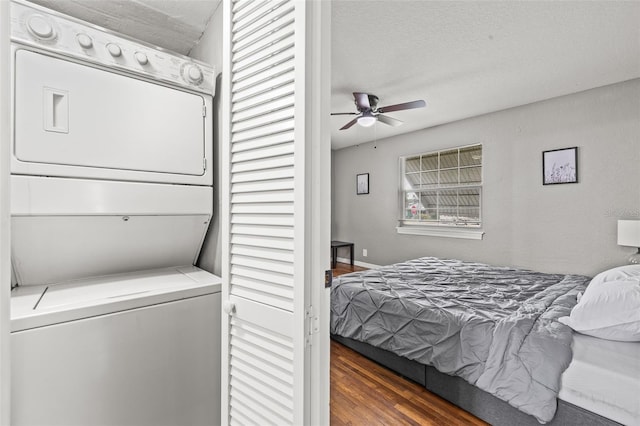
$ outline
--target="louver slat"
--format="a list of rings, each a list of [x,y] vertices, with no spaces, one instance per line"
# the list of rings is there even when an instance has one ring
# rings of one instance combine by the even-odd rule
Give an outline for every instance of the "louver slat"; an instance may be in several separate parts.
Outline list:
[[[293,226],[293,215],[278,215],[274,214],[270,215],[248,214],[234,214],[232,223],[237,224],[252,224],[259,220],[261,224],[265,225],[284,226]]]
[[[235,114],[253,108],[257,108],[261,105],[278,99],[283,97],[292,96],[293,94],[293,85],[288,83],[286,84],[277,86],[273,85],[268,90],[250,97],[244,97],[244,99],[240,99],[239,97],[234,98],[234,102],[232,105],[232,112]]]
[[[270,412],[279,417],[280,423],[282,420],[291,421],[291,410],[281,404],[276,400],[270,397],[264,392],[264,388],[269,386],[260,386],[261,383],[252,378],[248,378],[247,383],[244,382],[238,379],[239,375],[237,374],[232,378],[231,385],[232,389],[236,390],[241,393],[248,396],[257,404],[261,407],[268,407]]]
[[[248,278],[255,280],[257,285],[255,287],[258,291],[267,292],[264,290],[271,290],[270,293],[278,295],[277,292],[272,291],[273,285],[293,287],[293,280],[288,275],[277,272],[264,271],[250,267],[245,267],[238,265],[234,265],[231,270],[232,276],[236,276]]]
[[[231,242],[234,245],[242,245],[258,247],[269,247],[287,250],[293,250],[294,246],[292,240],[285,238],[277,238],[265,236],[245,235],[237,234],[232,237]],[[238,208],[243,207],[241,204]],[[247,206],[251,206],[249,203]]]
[[[267,37],[274,33],[286,29],[290,32],[292,31],[292,25],[294,18],[293,6],[285,2],[282,7],[272,9],[251,24],[239,29],[232,34],[234,44],[232,50],[236,55],[235,60],[240,60],[244,59],[248,51],[254,52],[253,45],[257,43],[265,43],[265,40],[273,41]]]
[[[294,112],[292,106],[281,109],[274,109],[269,112],[263,112],[255,117],[251,117],[236,121],[232,127],[232,132],[237,133],[253,129],[266,127],[275,122],[280,122],[288,120],[293,116]]]
[[[233,2],[235,3],[233,11],[234,15],[233,22],[241,22],[246,20],[251,19],[250,16],[255,16],[257,10],[263,9],[269,5],[269,0],[247,0],[243,1]]]
[[[240,394],[240,398],[232,389],[230,392],[230,403],[232,414],[235,409],[239,413],[243,413],[245,416],[245,422],[240,422],[238,417],[230,419],[230,424],[265,426],[276,426],[280,423],[268,415],[268,413],[264,413],[260,408],[255,406],[249,398],[243,398]]]
[[[293,71],[294,66],[292,60],[287,60],[279,64],[272,66],[265,70],[261,70],[255,74],[239,81],[234,84],[235,91],[240,92],[248,88],[266,84],[271,85],[272,78],[275,76],[284,75]]]
[[[234,205],[231,212],[240,214],[245,213],[249,213],[256,214],[254,213],[265,214],[293,214],[293,208],[290,204],[286,203],[259,203],[251,204],[248,203],[244,204],[240,204]],[[268,248],[273,246],[267,245]]]
[[[232,152],[235,153],[260,148],[268,146],[276,145],[287,142],[293,142],[293,131],[287,131],[253,139],[247,141],[237,142],[233,145]]]
[[[291,191],[270,191],[272,192],[252,193],[236,194],[232,196],[232,201],[234,204],[247,203],[292,203],[294,198]],[[287,233],[282,237],[290,237],[289,233]],[[259,234],[263,236],[267,234]],[[279,234],[274,236],[280,236]]]
[[[245,48],[259,42],[267,37],[274,32],[290,26],[289,22],[293,22],[293,17],[291,12],[293,8],[290,1],[281,1],[277,5],[269,9],[262,7],[256,9],[256,12],[251,14],[249,22],[234,26],[232,41],[234,44],[232,51],[236,54]],[[276,2],[270,2],[272,4]]]
[[[291,118],[280,121],[273,122],[258,128],[249,129],[241,132],[238,132],[232,135],[232,142],[240,142],[249,141],[253,139],[289,131],[294,129],[294,120],[292,116]]]
[[[263,181],[275,179],[292,178],[294,173],[293,167],[283,167],[279,168],[253,171],[241,172],[236,173],[233,178],[232,183],[247,182]]]
[[[267,101],[251,108],[247,108],[234,114],[234,118],[237,122],[261,117],[269,114],[275,111],[281,110],[292,107],[294,104],[294,99],[292,95],[288,95],[270,99]]]
[[[293,58],[294,53],[291,44],[287,49],[274,52],[273,54],[268,51],[279,47],[277,46],[273,46],[260,53],[264,56],[258,60],[253,61],[253,64],[248,66],[245,68],[234,73],[234,82],[240,82],[261,73],[266,72],[283,63],[291,63]],[[292,42],[286,39],[279,43]]]
[[[268,64],[267,61],[275,57],[282,59],[290,57],[294,55],[294,40],[291,33],[290,35],[286,35],[282,38],[269,44],[269,45],[260,50],[254,55],[247,56],[244,60],[240,60],[232,65],[232,71],[234,74],[234,81],[245,76],[243,74],[252,74],[256,70],[264,67],[263,64]]]
[[[256,0],[244,0],[242,1],[237,1],[233,2],[232,6],[232,10],[234,14],[236,17],[241,16],[240,13],[243,10],[247,7],[252,5],[253,4],[257,4]]]
[[[279,74],[274,73],[270,79],[251,86],[247,86],[241,92],[236,87],[233,93],[232,102],[241,102],[249,99],[253,97],[268,94],[275,90],[288,85],[293,86],[294,71],[289,71]],[[290,88],[288,89],[291,91],[294,89]]]
[[[256,280],[238,275],[234,275],[231,280],[231,285],[236,287],[235,291],[237,291],[239,296],[249,298],[248,293],[254,294],[259,293],[265,297],[269,298],[267,304],[275,306],[285,310],[290,305],[287,300],[292,297],[293,289],[284,285],[272,284],[270,288],[270,293],[267,295],[264,291],[264,281]],[[238,292],[245,292],[247,295],[242,295]]]
[[[229,205],[228,227],[229,245],[229,300],[235,304],[236,312],[229,320],[228,423],[234,425],[277,425],[292,424],[300,396],[294,392],[297,377],[294,365],[294,332],[302,331],[294,322],[296,257],[294,253],[298,222],[296,218],[296,143],[296,107],[301,95],[296,94],[296,54],[305,46],[296,46],[296,20],[299,4],[290,0],[252,1],[234,1],[231,8],[230,87]]]
[[[285,408],[291,410],[293,407],[291,396],[282,392],[276,391],[271,387],[265,386],[263,381],[258,380],[254,380],[255,378],[249,375],[248,372],[238,370],[235,375],[234,379],[236,379],[238,383],[244,386],[250,382],[254,387],[265,395],[266,395],[270,404],[277,405]]]

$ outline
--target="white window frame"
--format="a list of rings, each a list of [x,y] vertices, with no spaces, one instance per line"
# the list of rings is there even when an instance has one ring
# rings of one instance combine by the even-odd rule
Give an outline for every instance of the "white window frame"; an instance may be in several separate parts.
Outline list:
[[[398,225],[396,228],[398,234],[403,234],[431,236],[481,240],[484,234],[482,210],[484,162],[480,161],[481,171],[480,183],[474,184],[463,184],[443,186],[438,185],[427,189],[435,191],[463,189],[466,188],[475,188],[479,189],[479,224],[453,224],[434,221],[430,222],[419,220],[405,219],[405,205],[406,193],[411,191],[405,190],[404,185],[406,159],[411,158],[445,153],[457,149],[460,156],[460,151],[471,147],[480,146],[484,152],[483,146],[480,142],[468,145],[459,146],[433,151],[401,156],[399,159],[399,206]],[[437,172],[441,172],[440,164],[438,164]],[[458,159],[458,169],[460,168]],[[418,173],[423,172],[420,169]]]

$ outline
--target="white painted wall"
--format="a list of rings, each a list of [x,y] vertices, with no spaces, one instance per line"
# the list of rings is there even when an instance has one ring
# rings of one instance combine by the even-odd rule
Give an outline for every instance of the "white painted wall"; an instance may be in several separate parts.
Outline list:
[[[222,63],[222,6],[220,5],[214,13],[200,41],[192,50],[189,55],[194,58],[205,62],[215,67],[215,71],[218,75],[216,83],[216,91],[213,104],[213,113],[211,117],[214,121],[213,125],[214,133],[214,156],[213,160],[214,176],[214,201],[213,218],[203,245],[198,263],[200,267],[219,276],[221,275],[221,257],[220,210],[221,206],[220,189],[221,176],[220,157],[221,126],[220,93],[221,80],[219,75]]]
[[[377,264],[387,264],[423,256],[436,256],[531,268],[545,272],[560,272],[592,275],[604,269],[622,264],[634,249],[616,245],[617,219],[640,219],[640,78],[630,81],[459,121],[375,142],[338,150],[333,152],[332,238],[355,242],[357,260]],[[485,236],[482,241],[397,234],[398,202],[398,156],[470,144],[483,143],[483,211]],[[542,186],[542,150],[579,146],[579,184]],[[356,196],[355,191],[355,175],[370,172],[370,194]],[[368,249],[368,257],[362,257],[362,248]],[[358,131],[357,126],[348,131]]]
[[[222,9],[222,4],[220,2],[199,42],[189,53],[190,57],[203,61],[213,66],[217,75],[216,82],[216,89],[213,101],[213,113],[209,116],[213,121],[213,187],[214,191],[213,202],[213,216],[197,263],[199,267],[217,275],[222,276],[221,259],[221,243],[220,220],[221,198],[220,189],[222,173],[220,160],[221,130],[221,124],[222,116],[220,106],[222,55],[222,24],[223,20]],[[216,405],[217,419],[216,424],[220,424],[221,400],[210,402]],[[220,340],[220,331],[216,334]]]

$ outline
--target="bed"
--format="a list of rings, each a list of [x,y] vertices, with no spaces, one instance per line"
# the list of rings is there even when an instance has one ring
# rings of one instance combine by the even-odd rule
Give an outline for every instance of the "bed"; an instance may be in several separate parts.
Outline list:
[[[334,339],[404,375],[492,424],[599,424],[606,425],[619,424],[593,412],[600,412],[611,417],[610,412],[592,409],[593,395],[585,396],[586,400],[567,396],[558,400],[558,392],[571,389],[561,381],[563,371],[573,371],[572,346],[576,346],[573,330],[557,320],[570,314],[578,296],[586,290],[590,278],[577,275],[547,274],[512,268],[427,257],[340,277],[333,281],[331,304],[331,332]],[[586,346],[578,340],[578,348]],[[629,419],[617,417],[627,424]]]

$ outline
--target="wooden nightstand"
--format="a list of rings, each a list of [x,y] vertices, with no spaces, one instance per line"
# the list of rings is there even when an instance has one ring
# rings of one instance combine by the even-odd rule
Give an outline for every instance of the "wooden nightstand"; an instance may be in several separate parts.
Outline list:
[[[343,247],[348,247],[350,251],[350,265],[353,266],[354,264],[354,243],[349,242],[337,241],[331,241],[332,257],[332,268],[335,269],[337,264],[337,252],[338,248]]]

